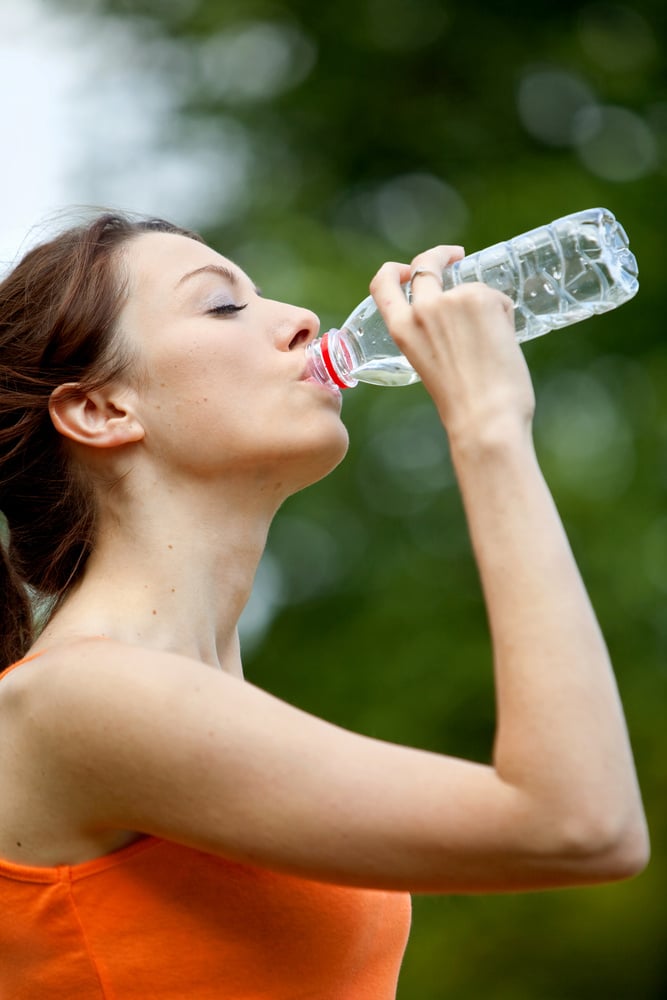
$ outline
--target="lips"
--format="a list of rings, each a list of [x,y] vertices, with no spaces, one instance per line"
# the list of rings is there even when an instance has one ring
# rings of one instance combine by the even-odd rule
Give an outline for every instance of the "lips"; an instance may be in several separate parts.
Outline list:
[[[307,357],[306,362],[299,377],[299,381],[310,383],[340,399],[342,395],[340,390],[331,380],[320,377],[311,357]]]
[[[332,383],[325,383],[315,375],[308,366],[297,381],[308,384],[311,384],[321,391],[335,398],[342,402],[342,393],[340,389]]]
[[[337,398],[342,398],[342,393],[340,389],[332,383],[324,383],[316,377],[311,376],[300,380],[315,385],[320,389],[333,395]]]

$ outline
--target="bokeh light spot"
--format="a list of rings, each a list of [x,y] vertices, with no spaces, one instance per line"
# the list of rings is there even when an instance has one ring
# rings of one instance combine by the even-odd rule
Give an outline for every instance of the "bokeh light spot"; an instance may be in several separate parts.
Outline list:
[[[596,103],[595,95],[587,83],[575,74],[559,69],[534,69],[526,72],[520,81],[517,97],[518,112],[523,125],[530,134],[545,144],[557,147],[571,145],[573,138],[573,123],[578,112]]]
[[[250,103],[267,101],[295,87],[307,77],[315,63],[317,52],[314,42],[304,32],[292,25],[266,21],[253,21],[238,24],[202,42],[199,54],[201,80],[209,94],[232,103]]]
[[[373,200],[376,223],[381,234],[398,248],[414,252],[432,245],[450,242],[459,238],[465,227],[468,217],[468,209],[462,197],[454,188],[434,175],[423,173],[413,173],[396,177],[384,183],[377,191]]]
[[[632,481],[635,467],[635,445],[630,425],[611,393],[601,380],[586,372],[562,372],[548,381],[540,391],[536,416],[536,439],[553,466],[554,476],[571,491],[587,499],[606,499],[622,495]]]
[[[626,108],[614,106],[602,106],[593,108],[585,108],[577,114],[574,124],[574,140],[578,155],[585,166],[593,173],[606,180],[621,182],[634,181],[651,172],[657,164],[657,143],[649,125],[636,113]]]
[[[283,601],[284,583],[280,565],[270,552],[264,552],[256,573],[250,598],[245,607],[239,620],[239,636],[243,650],[247,652],[255,648],[260,642]]]
[[[386,392],[374,404],[368,425],[367,436],[359,461],[358,478],[366,499],[371,507],[385,514],[400,513],[407,516],[423,508],[433,496],[453,486],[454,478],[445,434],[436,412],[430,403],[419,402],[395,407]]]

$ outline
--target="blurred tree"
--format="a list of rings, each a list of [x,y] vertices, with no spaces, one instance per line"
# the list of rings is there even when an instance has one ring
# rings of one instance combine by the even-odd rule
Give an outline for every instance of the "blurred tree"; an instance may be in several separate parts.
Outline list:
[[[204,233],[212,244],[244,266],[271,295],[300,301],[318,310],[325,325],[337,324],[363,295],[371,274],[384,259],[404,259],[433,242],[464,242],[471,251],[575,210],[600,204],[610,207],[627,227],[640,264],[641,294],[624,309],[525,346],[538,394],[537,446],[616,661],[654,836],[654,862],[641,879],[609,888],[501,898],[419,899],[399,994],[403,1000],[476,997],[552,1000],[600,995],[631,1000],[663,996],[667,979],[662,942],[667,741],[662,723],[667,687],[667,350],[664,345],[664,209],[667,177],[666,8],[662,0],[633,3],[495,4],[487,0],[457,6],[441,0],[339,0],[333,5],[291,0],[97,0],[96,17],[131,21],[141,42],[132,54],[176,93],[178,112],[165,123],[164,144],[206,135],[235,197],[212,202]],[[312,712],[379,737],[488,760],[494,723],[485,616],[443,435],[421,386],[394,390],[360,387],[345,398],[352,443],[349,458],[330,479],[294,498],[277,520],[247,619],[247,670],[253,680]]]

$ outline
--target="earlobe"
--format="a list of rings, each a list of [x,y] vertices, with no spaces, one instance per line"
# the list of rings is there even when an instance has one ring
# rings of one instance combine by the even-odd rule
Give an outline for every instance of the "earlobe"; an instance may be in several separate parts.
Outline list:
[[[144,428],[129,408],[123,402],[119,394],[105,390],[87,391],[75,383],[67,383],[55,388],[49,400],[49,411],[53,425],[59,433],[75,442],[97,448],[107,448],[118,447],[140,441],[144,436]]]

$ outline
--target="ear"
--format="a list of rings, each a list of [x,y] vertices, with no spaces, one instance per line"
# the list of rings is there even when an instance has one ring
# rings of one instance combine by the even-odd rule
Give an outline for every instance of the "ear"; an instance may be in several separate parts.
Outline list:
[[[110,387],[90,392],[83,389],[76,383],[67,383],[56,388],[51,395],[49,402],[49,410],[52,422],[59,433],[73,441],[96,448],[114,448],[142,440],[146,432],[132,411],[129,401],[123,398],[123,393]]]

